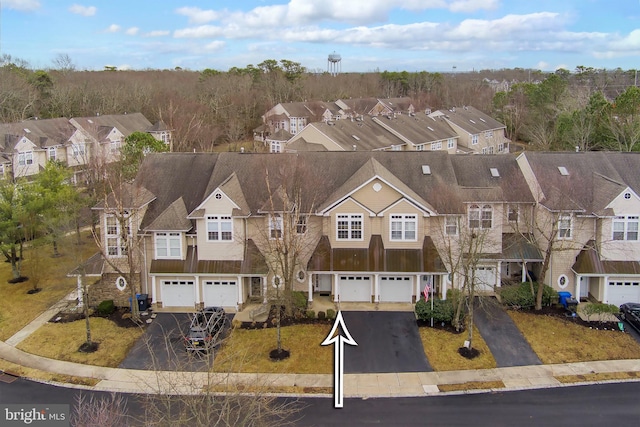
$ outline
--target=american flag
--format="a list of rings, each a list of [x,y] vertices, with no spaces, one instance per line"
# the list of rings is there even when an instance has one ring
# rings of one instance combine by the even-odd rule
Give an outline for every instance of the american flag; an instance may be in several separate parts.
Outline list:
[[[429,293],[431,289],[430,284],[430,280],[425,286],[425,287],[423,291],[424,297],[425,297],[425,301],[428,301],[429,297]]]

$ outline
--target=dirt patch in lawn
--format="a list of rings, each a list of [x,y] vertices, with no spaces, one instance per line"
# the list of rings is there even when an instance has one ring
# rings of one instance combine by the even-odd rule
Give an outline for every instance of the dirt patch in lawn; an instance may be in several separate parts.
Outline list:
[[[500,381],[489,381],[481,382],[470,382],[458,384],[444,384],[438,385],[438,389],[442,392],[464,391],[473,390],[484,390],[505,388],[504,382]]]
[[[556,379],[562,383],[568,383],[589,382],[602,381],[623,380],[638,379],[640,376],[638,372],[631,371],[629,372],[620,372],[598,373],[594,373],[578,375],[569,375],[555,376]]]

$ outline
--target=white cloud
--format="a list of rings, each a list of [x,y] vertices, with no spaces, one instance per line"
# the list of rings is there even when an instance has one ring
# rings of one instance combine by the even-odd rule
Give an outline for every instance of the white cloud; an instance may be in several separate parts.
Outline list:
[[[217,37],[223,35],[223,31],[220,27],[208,25],[203,25],[197,27],[178,30],[174,31],[174,37],[179,38],[210,38]]]
[[[153,30],[155,31],[151,31],[144,34],[145,37],[157,37],[166,36],[170,34],[170,31],[164,30]]]
[[[134,36],[135,35],[139,32],[139,28],[137,27],[130,27],[124,32],[128,35]]]
[[[202,24],[220,19],[221,13],[211,10],[203,10],[199,8],[195,7],[181,7],[183,8],[176,9],[176,13],[180,15],[187,16],[189,19],[189,23],[198,24]]]
[[[120,31],[121,29],[121,27],[119,25],[115,24],[111,24],[105,31],[110,33],[114,33]]]
[[[214,41],[204,46],[205,50],[210,51],[219,51],[223,49],[225,45],[225,41]]]
[[[73,4],[68,10],[72,13],[88,17],[90,16],[94,16],[97,12],[97,8],[94,6],[85,6],[77,4]]]
[[[11,9],[15,10],[24,11],[33,11],[39,9],[41,5],[39,1],[35,0],[4,0],[0,2],[1,8]]]

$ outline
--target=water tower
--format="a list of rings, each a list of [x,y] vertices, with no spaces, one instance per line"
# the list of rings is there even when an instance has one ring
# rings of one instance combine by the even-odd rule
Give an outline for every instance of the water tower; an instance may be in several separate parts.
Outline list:
[[[334,51],[333,53],[328,56],[328,69],[327,71],[333,76],[335,76],[341,72],[341,56]]]

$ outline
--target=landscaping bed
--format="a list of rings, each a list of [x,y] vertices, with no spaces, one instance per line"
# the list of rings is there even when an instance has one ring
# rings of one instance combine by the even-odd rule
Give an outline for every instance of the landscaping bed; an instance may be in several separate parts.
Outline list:
[[[285,326],[302,325],[329,325],[333,324],[333,318],[326,317],[322,318],[316,317],[310,317],[298,310],[294,310],[292,315],[287,315],[284,309],[282,307],[280,322],[281,327]],[[272,305],[266,320],[261,322],[251,321],[240,322],[240,329],[258,329],[273,328],[277,326],[277,315],[276,306]]]
[[[148,324],[144,320],[149,316],[141,316],[142,321],[138,323],[133,321],[130,316],[130,310],[125,308],[118,308],[111,313],[107,314],[100,314],[96,312],[91,313],[89,318],[103,318],[109,320],[119,327],[125,328],[144,327]],[[69,323],[84,319],[85,318],[84,313],[72,311],[61,311],[52,317],[49,321],[51,323]]]

